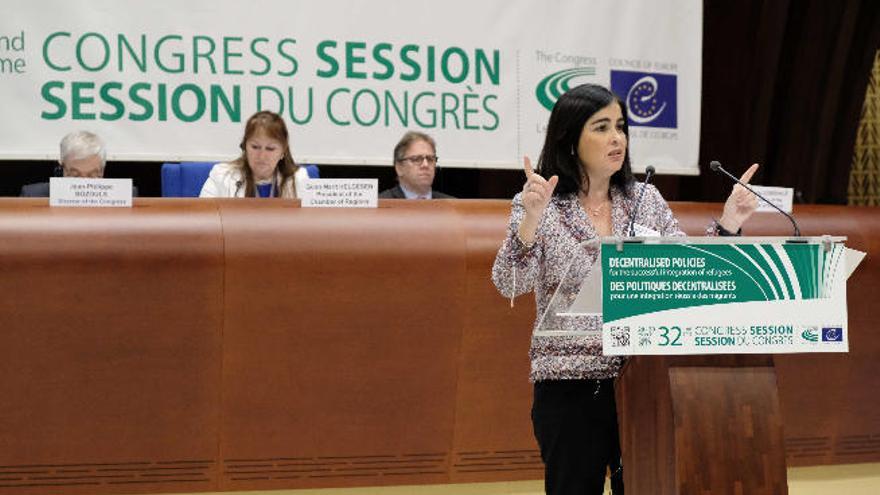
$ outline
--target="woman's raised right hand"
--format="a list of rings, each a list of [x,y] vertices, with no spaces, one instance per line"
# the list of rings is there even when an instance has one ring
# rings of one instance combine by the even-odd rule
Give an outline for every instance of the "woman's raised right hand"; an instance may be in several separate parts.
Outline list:
[[[538,225],[543,214],[549,203],[558,181],[558,176],[554,175],[549,180],[544,178],[532,170],[530,159],[526,156],[524,160],[524,165],[526,180],[521,197],[525,211],[524,217],[519,225],[518,234],[521,241],[528,245],[534,242]]]
[[[523,188],[522,199],[526,214],[535,218],[540,219],[550,200],[558,182],[558,176],[552,176],[549,180],[534,172],[531,166],[531,162],[527,155],[524,158],[524,168],[526,176],[526,181]]]

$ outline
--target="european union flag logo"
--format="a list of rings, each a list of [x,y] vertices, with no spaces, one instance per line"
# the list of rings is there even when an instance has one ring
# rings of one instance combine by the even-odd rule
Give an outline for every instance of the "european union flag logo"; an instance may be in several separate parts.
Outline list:
[[[843,338],[843,329],[840,327],[822,327],[822,342],[842,342]]]
[[[640,126],[670,128],[677,128],[677,75],[668,74],[611,70],[611,88],[614,93],[625,100],[628,110],[628,125],[633,126]]]

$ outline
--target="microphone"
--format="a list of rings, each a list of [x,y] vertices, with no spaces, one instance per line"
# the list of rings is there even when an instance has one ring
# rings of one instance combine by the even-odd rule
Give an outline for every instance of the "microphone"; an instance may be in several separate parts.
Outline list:
[[[646,189],[651,179],[655,172],[655,167],[648,165],[645,171],[646,175],[643,184],[644,184],[641,190],[638,198],[635,204],[632,216],[629,225],[628,231],[630,237],[634,236],[634,225],[638,211],[640,205]]]
[[[708,165],[713,172],[719,172],[725,175],[768,204],[787,218],[792,223],[795,237],[801,237],[800,229],[793,216],[787,213],[746,184],[742,182],[723,168],[720,162],[714,160]]]

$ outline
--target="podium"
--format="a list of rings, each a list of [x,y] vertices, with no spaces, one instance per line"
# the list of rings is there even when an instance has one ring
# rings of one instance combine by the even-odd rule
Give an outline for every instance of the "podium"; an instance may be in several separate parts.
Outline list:
[[[773,358],[766,355],[718,355],[714,356],[637,356],[629,359],[616,383],[616,395],[619,418],[624,480],[627,492],[633,494],[764,494],[783,495],[788,494],[782,424]]]
[[[608,238],[585,242],[573,259],[541,319],[538,332],[546,336],[600,331],[605,355],[630,355],[619,376],[616,387],[625,488],[630,495],[705,494],[787,494],[784,436],[772,354],[786,352],[847,352],[846,305],[847,252],[840,238],[821,237],[805,239],[769,238]],[[602,321],[602,329],[587,329],[589,321]]]

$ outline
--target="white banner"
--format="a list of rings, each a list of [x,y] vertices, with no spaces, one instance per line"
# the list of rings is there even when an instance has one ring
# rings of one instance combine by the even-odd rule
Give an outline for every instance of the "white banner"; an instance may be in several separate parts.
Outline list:
[[[523,154],[538,157],[550,108],[564,89],[587,81],[609,86],[629,105],[632,164],[637,172],[652,164],[661,173],[697,174],[700,117],[702,5],[701,0],[575,0],[409,1],[334,1],[272,0],[249,2],[207,0],[131,2],[112,0],[5,0],[0,20],[0,159],[56,159],[59,139],[70,130],[89,129],[104,137],[112,160],[222,160],[237,156],[245,119],[259,109],[281,112],[291,127],[291,147],[298,162],[326,164],[390,164],[393,146],[406,129],[422,130],[436,137],[442,166],[518,169]]]

